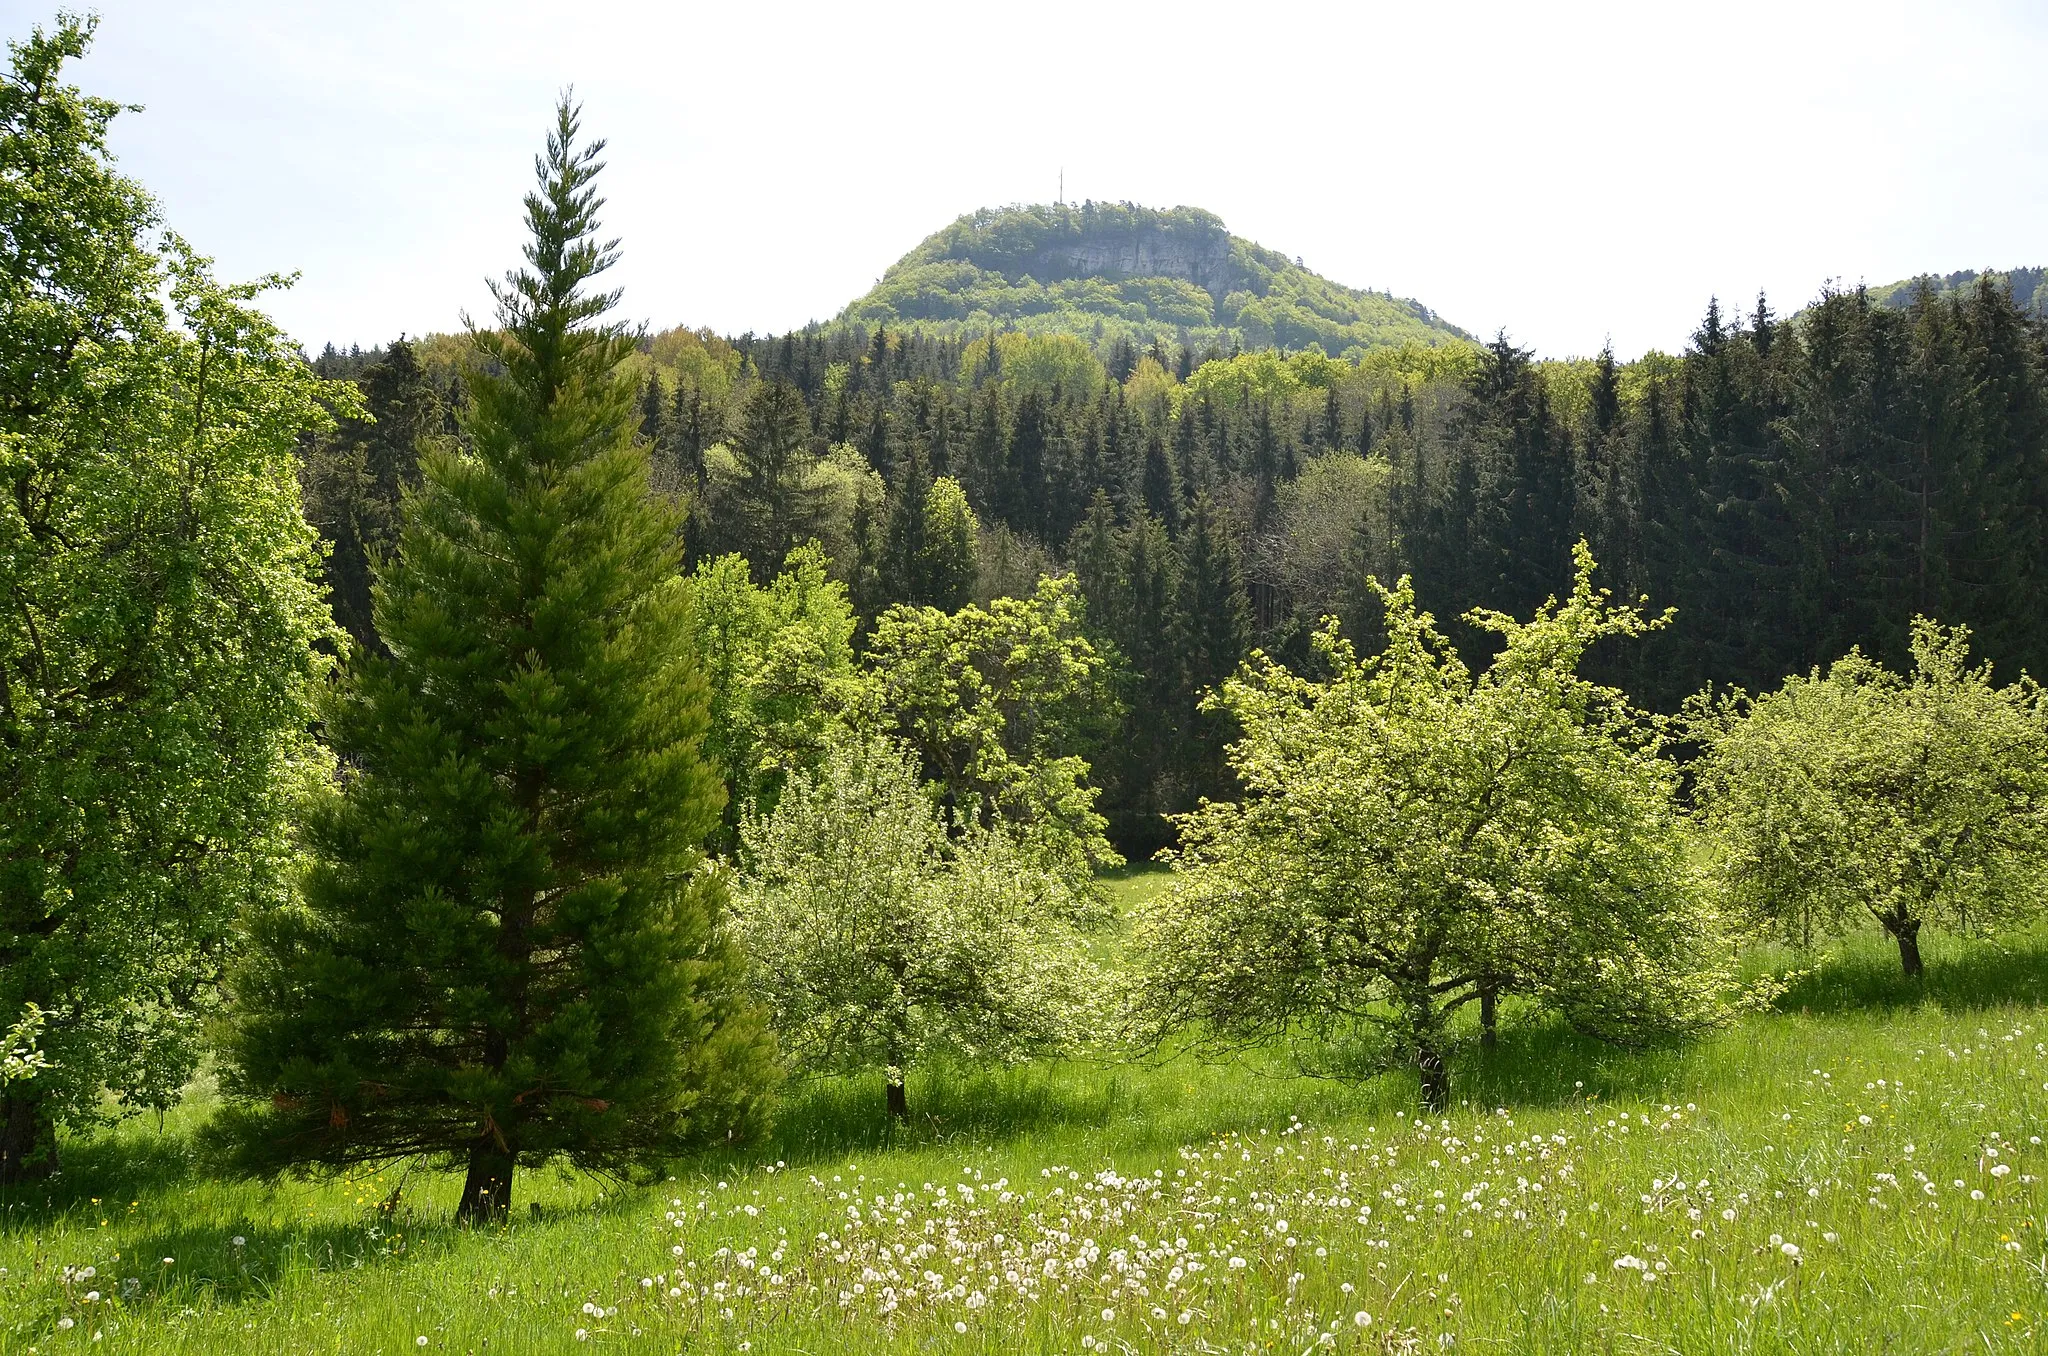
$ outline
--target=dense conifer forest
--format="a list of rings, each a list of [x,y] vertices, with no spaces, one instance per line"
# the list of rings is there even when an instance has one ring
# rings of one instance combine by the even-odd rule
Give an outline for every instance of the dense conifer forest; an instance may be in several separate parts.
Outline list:
[[[1308,634],[1328,614],[1362,645],[1378,636],[1379,608],[1365,581],[1413,574],[1422,605],[1448,623],[1476,606],[1522,615],[1569,584],[1573,543],[1588,541],[1615,596],[1678,610],[1671,627],[1594,653],[1592,669],[1659,711],[1708,684],[1759,689],[1858,647],[1884,662],[1902,662],[1915,614],[1967,624],[2001,672],[2048,671],[2048,345],[2021,271],[1884,289],[1828,290],[1787,318],[1762,296],[1738,312],[1711,300],[1682,354],[1539,361],[1503,333],[1482,345],[1441,330],[1332,357],[1320,346],[1242,348],[1240,334],[1165,325],[1103,328],[1104,338],[930,319],[868,325],[884,286],[831,324],[771,337],[664,331],[639,342],[640,428],[663,488],[691,505],[684,543],[692,563],[738,551],[765,582],[792,547],[817,538],[866,627],[892,602],[940,605],[1029,594],[1041,573],[1071,573],[1086,600],[1087,633],[1113,661],[1105,711],[1087,746],[1116,842],[1142,853],[1166,841],[1165,815],[1228,789],[1220,770],[1228,726],[1197,703],[1255,647],[1312,667]],[[356,377],[377,423],[349,421],[307,454],[308,512],[336,547],[329,567],[340,621],[371,645],[364,560],[384,537],[418,437],[443,437],[464,397],[459,350],[439,337],[315,361],[323,375]],[[939,256],[1018,260],[1082,212],[1038,210],[965,216],[890,272],[921,277]],[[956,482],[974,522],[943,569],[930,563],[932,486]],[[1207,214],[1115,208],[1180,230],[1221,230]]]

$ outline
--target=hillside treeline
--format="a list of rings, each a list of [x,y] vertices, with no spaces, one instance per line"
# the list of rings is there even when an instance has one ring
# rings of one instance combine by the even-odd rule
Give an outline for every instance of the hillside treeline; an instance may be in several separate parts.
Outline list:
[[[1971,625],[1985,654],[2005,669],[2048,670],[2048,333],[1992,283],[1893,310],[1856,291],[1829,292],[1791,320],[1763,304],[1739,319],[1712,305],[1682,355],[1540,363],[1503,336],[1480,348],[1381,350],[1356,365],[1308,353],[1224,353],[1118,342],[1102,354],[1069,337],[1001,334],[964,342],[917,333],[833,331],[730,340],[679,330],[641,341],[641,432],[655,455],[657,484],[691,503],[685,546],[691,562],[738,551],[765,581],[795,544],[818,538],[866,624],[894,601],[949,606],[1029,593],[1041,572],[1073,572],[1088,602],[1092,636],[1115,656],[1122,707],[1093,759],[1116,837],[1133,850],[1155,845],[1166,813],[1218,792],[1224,731],[1195,705],[1254,646],[1305,664],[1315,620],[1335,614],[1361,643],[1375,639],[1378,605],[1365,580],[1413,574],[1422,605],[1447,621],[1477,606],[1523,615],[1569,584],[1571,544],[1589,541],[1615,594],[1678,610],[1674,626],[1593,658],[1600,675],[1664,711],[1707,683],[1760,688],[1859,646],[1887,663],[1903,662],[1915,614]],[[449,436],[462,378],[442,339],[317,361],[324,375],[356,375],[377,423],[349,422],[307,458],[308,512],[331,540],[338,616],[369,643],[367,554],[382,540],[420,439]],[[956,481],[973,521],[940,521],[958,499],[932,489]]]

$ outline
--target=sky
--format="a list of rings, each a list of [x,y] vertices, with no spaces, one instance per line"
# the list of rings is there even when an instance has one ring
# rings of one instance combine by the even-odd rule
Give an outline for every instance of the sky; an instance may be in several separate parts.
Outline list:
[[[371,343],[490,317],[485,280],[517,262],[524,192],[558,92],[573,84],[590,133],[608,138],[605,226],[622,240],[626,319],[766,334],[832,316],[931,231],[982,205],[1068,198],[1194,205],[1338,282],[1414,297],[1475,334],[1499,331],[1548,357],[1682,348],[1712,295],[1747,308],[1761,289],[1783,313],[1837,284],[2048,260],[2048,4],[1977,2],[1561,3],[1117,4],[777,4],[529,0],[99,0],[100,35],[73,77],[88,91],[144,107],[117,120],[110,140],[123,168],[159,196],[166,221],[234,277],[297,272],[271,310],[304,345]],[[0,28],[15,38],[54,13],[55,1],[0,0]]]

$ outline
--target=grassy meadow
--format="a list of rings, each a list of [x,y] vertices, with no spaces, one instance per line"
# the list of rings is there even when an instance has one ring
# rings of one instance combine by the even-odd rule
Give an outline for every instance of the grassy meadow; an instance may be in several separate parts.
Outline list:
[[[1294,1077],[1274,1057],[1060,1065],[912,1076],[912,1124],[886,1124],[878,1079],[793,1087],[772,1142],[751,1154],[685,1163],[655,1189],[554,1172],[522,1173],[510,1227],[474,1232],[449,1223],[459,1177],[401,1167],[326,1182],[220,1183],[194,1170],[187,1148],[208,1100],[70,1147],[58,1180],[0,1200],[0,1350],[314,1353],[652,1351],[757,1352],[1616,1352],[2033,1351],[2048,1347],[2048,1157],[2040,1140],[2048,1117],[2048,938],[1934,946],[1924,987],[1910,990],[1875,936],[1806,960],[1778,1008],[1690,1049],[1627,1055],[1537,1024],[1506,1025],[1498,1050],[1453,1065],[1458,1105],[1440,1121],[1416,1116],[1412,1079],[1349,1083]],[[1128,897],[1157,881],[1139,872],[1114,887]],[[1798,958],[1760,952],[1754,964],[1790,970]]]

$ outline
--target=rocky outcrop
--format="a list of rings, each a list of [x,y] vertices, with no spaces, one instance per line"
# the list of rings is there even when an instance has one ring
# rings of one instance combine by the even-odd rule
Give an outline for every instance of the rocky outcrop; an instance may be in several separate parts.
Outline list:
[[[1231,290],[1237,281],[1229,235],[1219,232],[1208,238],[1189,238],[1189,234],[1142,227],[1136,231],[1091,233],[1076,239],[1058,241],[1037,252],[1023,270],[1043,281],[1077,277],[1169,277],[1188,281],[1219,297]]]

